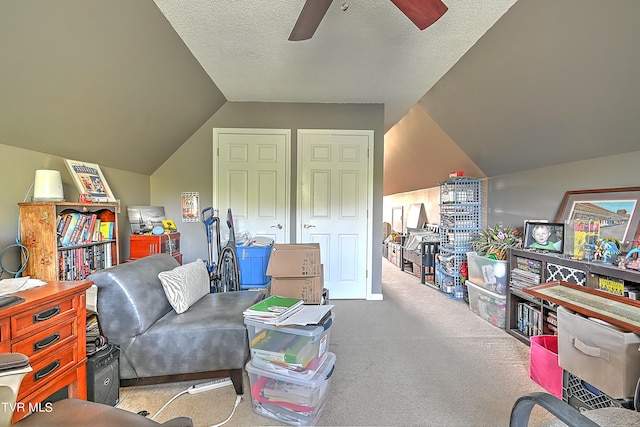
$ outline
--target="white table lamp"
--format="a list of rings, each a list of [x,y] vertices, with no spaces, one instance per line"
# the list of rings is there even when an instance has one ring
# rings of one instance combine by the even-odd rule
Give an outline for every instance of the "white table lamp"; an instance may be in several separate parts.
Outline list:
[[[43,202],[53,202],[64,201],[62,181],[60,172],[56,170],[36,170],[35,177],[33,195],[33,200]]]

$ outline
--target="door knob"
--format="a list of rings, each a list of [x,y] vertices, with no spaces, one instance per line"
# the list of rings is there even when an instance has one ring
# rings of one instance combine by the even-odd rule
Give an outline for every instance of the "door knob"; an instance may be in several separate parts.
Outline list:
[[[276,224],[278,225],[274,225],[270,226],[270,228],[274,228],[281,229],[284,227],[280,224]]]
[[[317,227],[315,225],[311,224],[305,224],[302,226],[306,229]]]

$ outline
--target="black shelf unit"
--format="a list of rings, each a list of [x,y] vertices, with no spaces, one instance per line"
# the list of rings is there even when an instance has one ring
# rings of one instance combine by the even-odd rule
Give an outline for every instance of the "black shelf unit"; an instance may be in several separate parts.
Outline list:
[[[512,248],[509,252],[509,270],[508,275],[509,289],[507,296],[506,331],[526,344],[530,344],[530,335],[519,329],[518,304],[525,303],[540,311],[539,315],[542,319],[542,324],[537,333],[551,334],[554,325],[550,326],[548,321],[549,315],[555,315],[556,306],[527,294],[518,289],[513,287],[514,270],[522,266],[525,260],[540,264],[540,283],[558,280],[579,284],[591,288],[598,289],[600,278],[610,279],[623,282],[625,286],[633,286],[640,287],[640,272],[635,270],[621,269],[612,264],[595,261],[590,262],[575,260],[559,254],[544,253]],[[563,274],[562,269],[566,277],[557,277]]]

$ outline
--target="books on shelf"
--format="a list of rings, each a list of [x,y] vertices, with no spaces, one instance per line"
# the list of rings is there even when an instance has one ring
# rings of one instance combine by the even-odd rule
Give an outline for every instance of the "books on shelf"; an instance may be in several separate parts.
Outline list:
[[[272,295],[255,304],[244,311],[243,314],[246,318],[259,321],[269,321],[278,322],[285,319],[302,308],[304,301],[300,299],[281,297],[276,295]]]
[[[57,232],[60,246],[69,246],[80,245],[92,242],[97,242],[102,240],[99,233],[96,233],[96,227],[99,227],[100,221],[95,213],[65,212],[58,217]]]

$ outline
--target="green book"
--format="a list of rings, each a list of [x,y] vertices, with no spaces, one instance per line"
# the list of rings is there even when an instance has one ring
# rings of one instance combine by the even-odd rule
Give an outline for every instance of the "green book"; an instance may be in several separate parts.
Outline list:
[[[243,313],[246,317],[271,318],[285,317],[298,310],[302,306],[304,301],[300,299],[281,297],[276,295],[272,295],[248,308]]]

